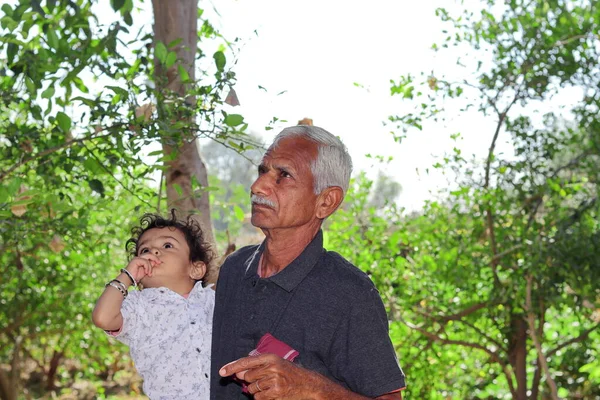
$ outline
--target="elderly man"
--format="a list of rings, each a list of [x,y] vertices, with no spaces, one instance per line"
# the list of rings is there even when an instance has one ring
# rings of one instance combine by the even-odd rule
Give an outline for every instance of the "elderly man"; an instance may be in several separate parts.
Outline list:
[[[245,247],[228,257],[221,269],[216,291],[212,348],[212,374],[211,399],[248,399],[241,387],[258,399],[401,399],[400,391],[405,387],[404,376],[389,338],[386,312],[377,290],[366,275],[338,254],[324,250],[321,225],[340,205],[348,188],[352,164],[351,159],[343,143],[329,132],[315,126],[298,126],[284,129],[275,139],[258,168],[259,175],[251,188],[252,224],[262,230],[266,237],[261,245]],[[267,332],[299,353],[293,362],[274,354],[248,355]]]

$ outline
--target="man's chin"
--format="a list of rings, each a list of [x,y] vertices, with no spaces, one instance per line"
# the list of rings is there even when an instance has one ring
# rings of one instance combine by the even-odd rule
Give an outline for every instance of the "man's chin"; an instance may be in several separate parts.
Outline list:
[[[262,229],[267,229],[269,228],[269,224],[265,218],[253,212],[250,221],[253,226]]]

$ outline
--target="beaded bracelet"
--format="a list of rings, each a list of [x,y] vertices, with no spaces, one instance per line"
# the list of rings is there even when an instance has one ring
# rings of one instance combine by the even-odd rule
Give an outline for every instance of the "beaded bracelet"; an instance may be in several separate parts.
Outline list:
[[[139,286],[138,285],[137,281],[133,278],[132,274],[127,270],[123,268],[119,271],[127,275],[132,282],[133,286],[135,287]]]
[[[126,287],[123,283],[116,279],[114,279],[106,284],[105,287],[111,286],[112,287],[116,288],[122,294],[124,298],[126,298],[128,294],[128,290],[127,292]]]

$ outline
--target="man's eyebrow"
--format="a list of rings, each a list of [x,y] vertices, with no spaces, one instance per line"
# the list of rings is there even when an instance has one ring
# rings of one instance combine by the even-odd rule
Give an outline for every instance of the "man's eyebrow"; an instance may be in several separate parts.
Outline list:
[[[294,165],[290,164],[273,164],[272,168],[273,168],[281,172],[282,171],[283,171],[294,174],[296,171],[296,169]]]
[[[157,240],[162,239],[171,239],[179,243],[180,243],[175,237],[166,235],[164,235],[156,238]],[[149,241],[145,240],[138,243],[137,246],[139,248],[143,247],[143,246]]]

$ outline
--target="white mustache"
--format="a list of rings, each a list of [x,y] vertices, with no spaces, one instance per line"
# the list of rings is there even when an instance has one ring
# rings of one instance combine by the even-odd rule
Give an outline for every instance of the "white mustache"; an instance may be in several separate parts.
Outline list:
[[[264,205],[265,205],[272,208],[276,208],[276,203],[264,197],[258,196],[252,193],[251,197],[251,201],[253,204]]]

